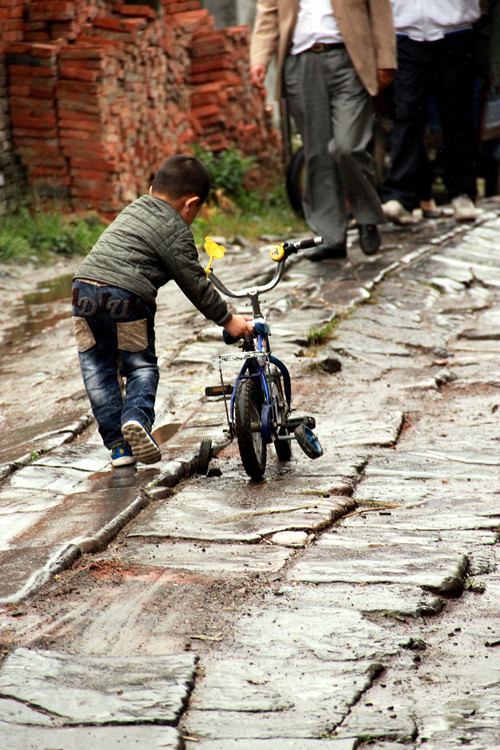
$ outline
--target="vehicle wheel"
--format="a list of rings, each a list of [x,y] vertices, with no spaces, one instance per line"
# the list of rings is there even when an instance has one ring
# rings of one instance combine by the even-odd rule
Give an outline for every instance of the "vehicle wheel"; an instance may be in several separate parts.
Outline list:
[[[212,457],[212,440],[208,438],[204,438],[201,442],[198,457],[197,473],[200,474],[206,475],[208,471],[210,461]]]
[[[273,401],[277,401],[278,405],[278,424],[277,435],[289,435],[284,423],[287,415],[287,411],[280,378],[278,374],[274,373],[271,377],[271,394]],[[281,440],[275,439],[274,445],[278,459],[284,462],[290,461],[292,453],[290,440]]]
[[[288,166],[286,176],[286,190],[289,201],[292,208],[298,216],[303,217],[302,198],[304,189],[305,167],[304,151],[302,146],[293,156]]]
[[[261,412],[262,404],[262,396],[260,388],[253,379],[245,378],[240,381],[237,388],[234,405],[235,429],[240,455],[245,471],[252,479],[257,480],[263,476],[266,466],[266,446],[262,434]]]
[[[491,157],[484,157],[483,171],[485,182],[485,196],[488,197],[493,195],[497,195],[500,191],[500,161]]]
[[[309,458],[314,459],[318,458],[323,455],[323,451],[320,442],[310,428],[303,424],[300,424],[294,431],[295,436],[300,447]]]

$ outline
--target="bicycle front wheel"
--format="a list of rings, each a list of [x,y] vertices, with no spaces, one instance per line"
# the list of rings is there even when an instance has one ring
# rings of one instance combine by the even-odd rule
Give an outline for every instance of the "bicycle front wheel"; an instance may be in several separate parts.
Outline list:
[[[256,481],[263,476],[266,466],[266,445],[263,438],[262,431],[261,411],[262,405],[262,392],[259,386],[253,379],[245,378],[238,383],[234,404],[234,412],[235,430],[240,454],[243,466],[248,476]]]

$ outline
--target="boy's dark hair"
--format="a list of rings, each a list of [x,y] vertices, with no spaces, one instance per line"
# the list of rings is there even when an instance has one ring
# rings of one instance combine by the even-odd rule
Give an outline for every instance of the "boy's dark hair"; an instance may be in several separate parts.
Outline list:
[[[188,196],[199,196],[201,204],[205,201],[209,193],[211,181],[208,169],[199,159],[188,155],[175,155],[166,159],[161,165],[155,175],[152,184],[153,193],[165,195],[175,200]]]

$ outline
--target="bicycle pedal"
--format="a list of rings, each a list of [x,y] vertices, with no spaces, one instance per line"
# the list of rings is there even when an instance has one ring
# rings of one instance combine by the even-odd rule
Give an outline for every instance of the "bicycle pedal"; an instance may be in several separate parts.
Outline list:
[[[219,397],[225,395],[231,395],[233,390],[233,386],[228,384],[223,386],[221,385],[211,386],[205,387],[205,397]]]

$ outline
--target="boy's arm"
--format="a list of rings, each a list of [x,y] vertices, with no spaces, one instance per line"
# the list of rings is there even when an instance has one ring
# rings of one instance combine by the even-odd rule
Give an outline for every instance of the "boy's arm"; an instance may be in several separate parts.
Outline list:
[[[246,316],[233,316],[228,309],[227,303],[209,280],[199,261],[198,254],[191,233],[188,231],[177,239],[162,258],[172,278],[190,301],[205,317],[224,327],[235,338],[251,333],[253,327]]]

